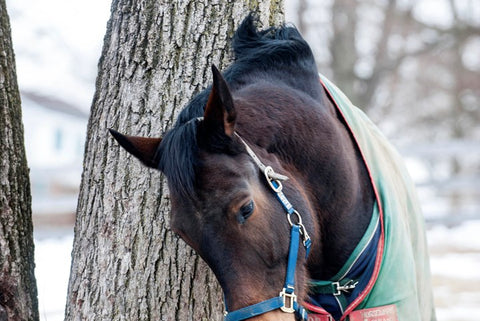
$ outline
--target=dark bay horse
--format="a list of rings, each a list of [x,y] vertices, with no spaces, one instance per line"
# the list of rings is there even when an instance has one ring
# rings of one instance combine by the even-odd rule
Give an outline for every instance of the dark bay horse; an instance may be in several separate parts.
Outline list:
[[[308,320],[432,320],[434,316],[422,220],[402,166],[389,146],[361,112],[352,107],[338,89],[318,74],[311,49],[294,27],[284,26],[258,31],[255,26],[255,18],[248,16],[233,37],[234,63],[222,74],[213,66],[213,85],[194,97],[181,113],[174,127],[161,138],[126,136],[111,129],[112,136],[128,151],[148,166],[159,170],[167,176],[172,203],[171,226],[210,266],[224,291],[227,320]]]

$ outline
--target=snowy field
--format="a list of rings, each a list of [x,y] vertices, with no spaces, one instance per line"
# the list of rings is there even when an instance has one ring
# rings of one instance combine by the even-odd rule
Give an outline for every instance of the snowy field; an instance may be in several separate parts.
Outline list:
[[[480,221],[469,221],[451,229],[441,226],[432,227],[428,232],[428,238],[431,256],[431,267],[433,274],[434,293],[437,310],[438,321],[478,321],[480,313],[480,264]],[[72,230],[54,231],[45,231],[39,230],[36,234],[36,274],[38,283],[40,316],[42,321],[63,321],[66,294],[70,265],[70,256],[73,239]]]
[[[35,231],[35,252],[36,268],[35,272],[37,281],[39,305],[40,320],[45,321],[58,321],[63,320],[65,307],[71,258],[71,253],[73,241],[73,229],[58,231],[49,230]]]
[[[441,226],[435,227],[428,231],[428,240],[430,249],[431,267],[433,278],[434,293],[438,320],[463,321],[477,321],[480,317],[480,227],[480,221],[470,221],[451,229]]]

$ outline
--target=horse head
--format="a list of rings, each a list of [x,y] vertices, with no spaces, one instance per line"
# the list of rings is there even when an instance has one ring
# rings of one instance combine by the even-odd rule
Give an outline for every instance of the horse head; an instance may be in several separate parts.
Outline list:
[[[247,143],[239,133],[250,133],[246,136],[252,137],[249,125],[253,116],[249,100],[241,95],[233,96],[221,73],[212,65],[213,82],[204,111],[203,117],[197,117],[176,126],[164,135],[164,139],[127,136],[111,130],[112,135],[126,150],[148,166],[159,170],[167,176],[171,201],[171,228],[204,259],[215,274],[224,292],[227,310],[233,311],[278,297],[281,290],[285,287],[287,275],[287,263],[290,255],[291,226],[299,223],[302,241],[312,231],[313,221],[312,209],[305,190],[290,169],[285,167],[277,157],[260,146]],[[294,291],[300,303],[305,296],[307,275],[305,248],[297,245],[298,259],[293,264],[295,287]],[[290,202],[295,205],[295,214],[290,218],[285,205],[278,201],[278,194],[272,190],[272,183],[277,189],[281,182],[277,177],[287,178],[280,174],[270,179],[261,166],[267,163],[271,172],[285,174],[289,177],[288,183],[284,181],[282,195],[287,195]],[[294,320],[294,315],[275,310],[256,316],[257,320]],[[300,224],[299,218],[308,224]],[[292,305],[293,301],[285,304]]]

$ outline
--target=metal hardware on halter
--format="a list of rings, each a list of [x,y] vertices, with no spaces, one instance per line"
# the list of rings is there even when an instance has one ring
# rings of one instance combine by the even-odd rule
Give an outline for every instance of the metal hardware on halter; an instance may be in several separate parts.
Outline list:
[[[264,174],[265,173],[266,173],[267,166],[264,165],[253,151],[245,141],[235,132],[235,134],[240,141],[242,142],[245,147],[247,152]],[[288,180],[288,177],[277,173],[273,171],[273,168],[272,170],[268,172],[267,180],[270,181],[270,180],[283,181]]]
[[[295,302],[297,301],[297,297],[294,292],[290,293],[287,293],[285,288],[283,288],[283,289],[280,293],[280,297],[282,297],[283,306],[279,307],[283,312],[290,313],[294,313],[295,311]]]
[[[275,172],[271,166],[266,166],[264,170],[264,174],[266,178],[268,183],[273,191],[277,193],[281,192],[283,188],[281,181],[282,180],[280,180],[273,178],[279,176]]]
[[[337,296],[341,294],[341,292],[347,292],[347,293],[351,290],[355,288],[358,283],[358,281],[355,282],[352,280],[343,285],[343,286],[338,282],[334,282],[331,284],[335,287],[336,291],[336,292],[332,294],[335,296]]]
[[[311,240],[307,231],[304,225],[303,224],[302,218],[298,211],[294,209],[292,213],[287,214],[287,220],[291,227],[297,224],[300,228],[300,233],[302,236],[303,245],[307,248],[309,248],[311,243]],[[292,218],[293,214],[295,214],[297,218],[297,222],[296,223],[292,222],[291,216]]]
[[[293,210],[293,213],[287,216],[287,219],[290,225],[291,226],[295,225],[299,225],[301,227],[303,226],[302,219],[300,215],[297,210]],[[294,213],[295,214],[297,218],[297,222],[295,223],[292,222],[291,217]]]
[[[302,241],[304,246],[307,250],[306,256],[307,255],[308,257],[308,250],[310,249],[311,243],[311,239],[307,231],[306,230],[305,226],[303,224],[301,225],[300,226],[300,232],[302,236]]]

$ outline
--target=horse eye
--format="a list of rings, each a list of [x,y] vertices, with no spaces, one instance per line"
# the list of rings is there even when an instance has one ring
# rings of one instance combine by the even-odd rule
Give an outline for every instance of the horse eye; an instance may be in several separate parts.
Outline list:
[[[252,199],[251,201],[241,207],[238,214],[238,220],[240,223],[244,223],[246,219],[247,219],[250,217],[254,210],[254,203]]]

